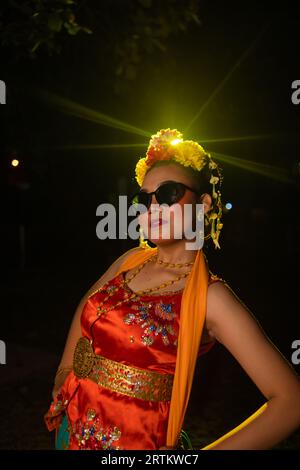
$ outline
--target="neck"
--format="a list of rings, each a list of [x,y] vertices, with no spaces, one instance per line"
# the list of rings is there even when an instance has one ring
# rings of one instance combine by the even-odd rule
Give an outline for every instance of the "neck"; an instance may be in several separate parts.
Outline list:
[[[197,255],[198,250],[188,250],[185,246],[186,240],[183,239],[179,240],[174,240],[170,243],[157,246],[157,253],[158,259],[171,263],[186,263],[194,261]]]

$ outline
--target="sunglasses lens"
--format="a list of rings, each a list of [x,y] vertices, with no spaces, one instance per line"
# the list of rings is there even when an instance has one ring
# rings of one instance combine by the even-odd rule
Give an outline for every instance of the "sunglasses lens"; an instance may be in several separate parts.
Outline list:
[[[183,196],[185,192],[185,187],[179,183],[167,183],[159,187],[159,188],[157,192],[157,200],[159,204],[163,204],[171,205],[179,201]]]
[[[167,183],[161,185],[155,192],[156,198],[158,204],[165,204],[169,206],[177,202],[184,196],[186,189],[184,185],[177,182]],[[140,191],[134,195],[132,199],[132,204],[137,206],[138,205],[142,205],[146,207],[143,212],[149,209],[152,199],[152,194],[150,194],[145,191]]]

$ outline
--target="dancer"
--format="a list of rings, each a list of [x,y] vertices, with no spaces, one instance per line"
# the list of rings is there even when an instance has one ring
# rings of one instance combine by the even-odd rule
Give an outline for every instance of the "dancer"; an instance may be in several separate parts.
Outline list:
[[[116,260],[81,300],[75,313],[55,380],[53,400],[44,418],[49,431],[56,430],[56,449],[105,449],[144,450],[192,448],[192,443],[183,429],[184,418],[190,395],[197,359],[219,341],[230,351],[266,398],[266,402],[245,421],[201,450],[220,449],[269,449],[284,439],[300,426],[300,391],[299,378],[285,359],[265,334],[256,320],[224,280],[211,273],[202,246],[193,248],[188,243],[187,233],[191,234],[204,214],[204,228],[200,234],[204,241],[211,239],[216,249],[220,248],[219,238],[222,227],[221,170],[215,161],[197,142],[184,140],[182,134],[176,130],[164,129],[151,138],[146,157],[139,159],[136,166],[136,180],[141,188],[133,199],[133,203],[146,208],[138,217],[140,225],[140,245],[126,252]],[[182,219],[176,218],[176,208],[182,208]],[[169,229],[169,237],[163,236],[165,221]],[[193,209],[189,212],[183,211],[186,206]],[[156,221],[151,217],[156,213],[159,217]],[[188,242],[197,241],[198,234]],[[156,246],[151,248],[146,239]]]

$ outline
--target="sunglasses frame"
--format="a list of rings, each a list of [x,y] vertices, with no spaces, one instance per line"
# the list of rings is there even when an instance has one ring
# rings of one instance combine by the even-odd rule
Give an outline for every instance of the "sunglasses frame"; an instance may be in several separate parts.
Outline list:
[[[160,203],[157,198],[157,195],[159,199],[159,192],[161,188],[167,185],[176,184],[174,185],[179,185],[185,189],[184,193],[183,194],[180,199],[171,204],[168,204],[169,206],[174,204],[180,201],[184,195],[187,189],[193,192],[198,195],[201,193],[181,182],[175,181],[167,181],[163,183],[154,191],[152,192],[147,192],[143,190],[138,191],[134,193],[130,200],[133,205],[133,199],[138,195],[142,193],[147,194],[148,198],[148,203],[144,205],[148,208],[147,209],[148,211],[150,207],[152,202],[152,195],[155,194],[156,199],[159,205],[163,204],[165,203]],[[139,203],[137,204],[141,204],[143,203]]]

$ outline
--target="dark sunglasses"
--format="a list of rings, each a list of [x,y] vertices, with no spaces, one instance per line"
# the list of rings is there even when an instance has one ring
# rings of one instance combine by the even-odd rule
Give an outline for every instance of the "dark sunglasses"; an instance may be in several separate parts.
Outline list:
[[[152,195],[155,194],[156,200],[158,204],[165,204],[169,206],[176,203],[181,200],[185,193],[187,189],[197,194],[200,194],[195,190],[180,182],[167,182],[162,184],[154,191],[149,193],[143,190],[141,190],[132,196],[131,200],[132,204],[136,205],[139,204],[143,204],[148,210],[150,207],[152,199]]]

